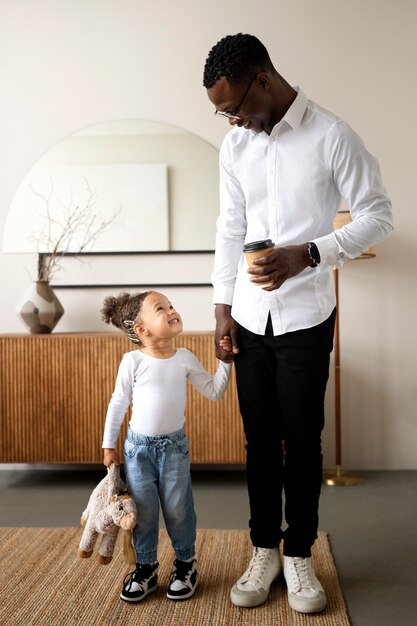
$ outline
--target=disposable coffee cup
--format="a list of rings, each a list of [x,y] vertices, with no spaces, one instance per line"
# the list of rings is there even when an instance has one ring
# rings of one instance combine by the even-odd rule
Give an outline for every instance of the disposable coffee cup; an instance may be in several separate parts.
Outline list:
[[[256,268],[257,266],[253,263],[254,259],[259,258],[265,256],[270,253],[274,250],[274,244],[271,239],[267,239],[258,241],[246,243],[243,248],[243,252],[244,254],[249,268]],[[256,286],[264,288],[274,284],[271,282],[268,283],[261,283],[263,284],[252,283]]]

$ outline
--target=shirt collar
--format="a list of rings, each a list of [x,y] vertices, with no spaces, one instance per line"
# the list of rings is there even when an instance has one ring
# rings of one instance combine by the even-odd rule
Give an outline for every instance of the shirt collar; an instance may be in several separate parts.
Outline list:
[[[252,130],[247,130],[235,126],[228,132],[242,132],[253,137],[257,137],[260,135],[264,135],[267,137],[273,137],[280,129],[284,121],[294,130],[297,131],[300,125],[305,112],[308,106],[308,99],[302,90],[297,86],[292,87],[297,91],[297,96],[283,117],[273,128],[269,136],[264,130],[262,133],[258,133]]]
[[[308,99],[302,91],[298,86],[294,86],[294,89],[298,92],[296,97],[284,116],[281,121],[286,121],[288,125],[296,131],[300,126],[303,117],[308,105]]]

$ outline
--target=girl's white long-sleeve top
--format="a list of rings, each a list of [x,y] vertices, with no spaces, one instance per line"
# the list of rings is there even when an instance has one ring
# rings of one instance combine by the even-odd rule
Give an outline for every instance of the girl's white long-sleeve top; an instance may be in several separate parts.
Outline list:
[[[184,348],[178,348],[174,356],[167,359],[155,358],[136,350],[124,354],[119,367],[114,390],[107,411],[102,448],[114,448],[126,413],[132,401],[132,416],[129,424],[132,430],[144,435],[153,436],[168,434],[182,428],[185,420],[186,392],[186,383],[187,379],[207,398],[217,400],[222,398],[229,382],[232,366],[221,361],[214,376],[205,370],[193,353]]]

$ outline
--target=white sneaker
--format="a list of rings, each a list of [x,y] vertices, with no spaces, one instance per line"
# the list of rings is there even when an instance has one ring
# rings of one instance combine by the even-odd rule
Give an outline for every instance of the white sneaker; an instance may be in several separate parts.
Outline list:
[[[295,610],[302,613],[314,613],[322,611],[326,605],[326,596],[322,586],[315,575],[311,562],[311,558],[293,557],[284,556],[284,575],[288,589],[288,599],[290,607]]]
[[[281,571],[281,562],[278,548],[269,549],[265,548],[254,547],[252,558],[246,571],[231,589],[231,599],[234,605],[245,607],[254,607],[259,605],[266,601],[271,584],[278,576]]]

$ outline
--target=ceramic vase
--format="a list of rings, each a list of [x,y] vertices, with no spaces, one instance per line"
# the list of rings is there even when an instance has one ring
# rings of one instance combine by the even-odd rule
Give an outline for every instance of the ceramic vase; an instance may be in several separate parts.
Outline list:
[[[38,282],[31,283],[24,297],[18,306],[16,312],[24,324],[32,334],[44,333],[50,333],[54,328],[64,313],[64,309],[52,288],[48,282]]]

